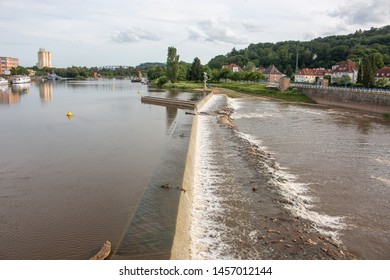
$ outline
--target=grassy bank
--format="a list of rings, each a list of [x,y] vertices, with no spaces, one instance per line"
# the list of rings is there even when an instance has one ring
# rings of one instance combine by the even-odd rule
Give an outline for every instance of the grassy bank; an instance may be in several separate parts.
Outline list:
[[[294,89],[291,89],[285,92],[281,92],[276,90],[267,89],[265,84],[259,84],[239,82],[225,82],[216,84],[218,87],[230,89],[235,91],[247,93],[252,94],[257,96],[261,96],[273,98],[291,102],[314,103],[314,101],[298,91]]]
[[[163,88],[166,89],[182,89],[189,90],[198,89],[202,89],[203,87],[203,83],[199,83],[186,81],[180,81],[182,82],[171,83],[167,83],[163,85]]]

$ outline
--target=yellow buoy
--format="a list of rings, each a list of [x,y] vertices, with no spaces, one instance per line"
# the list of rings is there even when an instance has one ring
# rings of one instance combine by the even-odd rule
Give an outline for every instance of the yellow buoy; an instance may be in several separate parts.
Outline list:
[[[72,112],[69,111],[67,114],[68,117],[72,117],[73,116]]]

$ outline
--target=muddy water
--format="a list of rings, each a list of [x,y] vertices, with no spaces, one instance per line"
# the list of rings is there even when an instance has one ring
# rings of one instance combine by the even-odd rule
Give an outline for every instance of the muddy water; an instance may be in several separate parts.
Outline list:
[[[49,83],[33,84],[2,90],[0,112],[0,259],[87,259],[97,252],[106,240],[110,240],[115,250],[120,245],[148,186],[159,184],[158,174],[163,173],[160,168],[168,168],[166,163],[162,166],[162,157],[168,153],[173,164],[180,164],[180,159],[168,152],[173,149],[169,143],[174,142],[176,149],[186,149],[187,138],[179,136],[191,122],[191,117],[182,110],[171,108],[141,104],[140,99],[141,95],[154,95],[185,99],[197,98],[193,93],[167,92],[149,92],[148,87],[125,80],[101,80],[95,81]],[[69,120],[65,114],[71,110],[74,116]]]
[[[231,116],[237,128],[231,129],[217,123],[218,116],[213,113],[217,108],[223,108],[226,101],[223,96],[216,96],[204,110],[205,114],[201,117],[198,132],[202,136],[198,143],[200,150],[197,160],[197,172],[194,187],[194,194],[191,254],[194,259],[270,258],[284,259],[351,258],[390,259],[389,205],[390,195],[390,124],[380,117],[352,111],[300,106],[257,99],[231,99],[227,102],[234,112]]]

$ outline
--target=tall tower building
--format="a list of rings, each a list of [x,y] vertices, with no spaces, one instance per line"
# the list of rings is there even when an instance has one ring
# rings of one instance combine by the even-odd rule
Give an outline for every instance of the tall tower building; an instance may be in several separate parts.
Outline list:
[[[40,48],[38,52],[38,68],[49,67],[49,68],[52,67],[51,60],[51,54],[50,52],[45,50],[44,48]]]

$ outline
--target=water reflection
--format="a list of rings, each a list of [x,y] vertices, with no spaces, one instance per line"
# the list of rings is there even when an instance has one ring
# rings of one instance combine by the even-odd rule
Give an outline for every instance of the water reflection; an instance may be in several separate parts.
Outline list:
[[[167,119],[167,131],[170,131],[171,127],[175,120],[177,115],[177,108],[175,107],[166,107]]]
[[[132,83],[128,80],[106,79],[100,79],[98,80],[75,81],[69,81],[65,84],[71,88],[75,91],[78,91],[84,88],[88,87],[88,89],[92,89],[96,91],[105,92],[133,92],[137,93],[139,90],[144,89],[143,85]]]
[[[8,85],[5,86],[0,86],[0,104],[11,104],[20,102],[20,95],[18,94],[13,94],[10,87],[9,89]]]
[[[46,103],[51,102],[53,95],[53,84],[50,82],[40,83],[39,86],[39,92],[41,100],[42,103]]]
[[[20,84],[12,85],[10,88],[8,85],[0,87],[0,104],[12,104],[19,103],[21,98],[21,95],[27,94],[29,93],[30,83],[26,83],[28,84]]]
[[[16,94],[20,94],[20,95],[29,93],[29,90],[31,85],[30,83],[27,83],[23,84],[13,84],[11,88],[12,89],[12,93]]]

